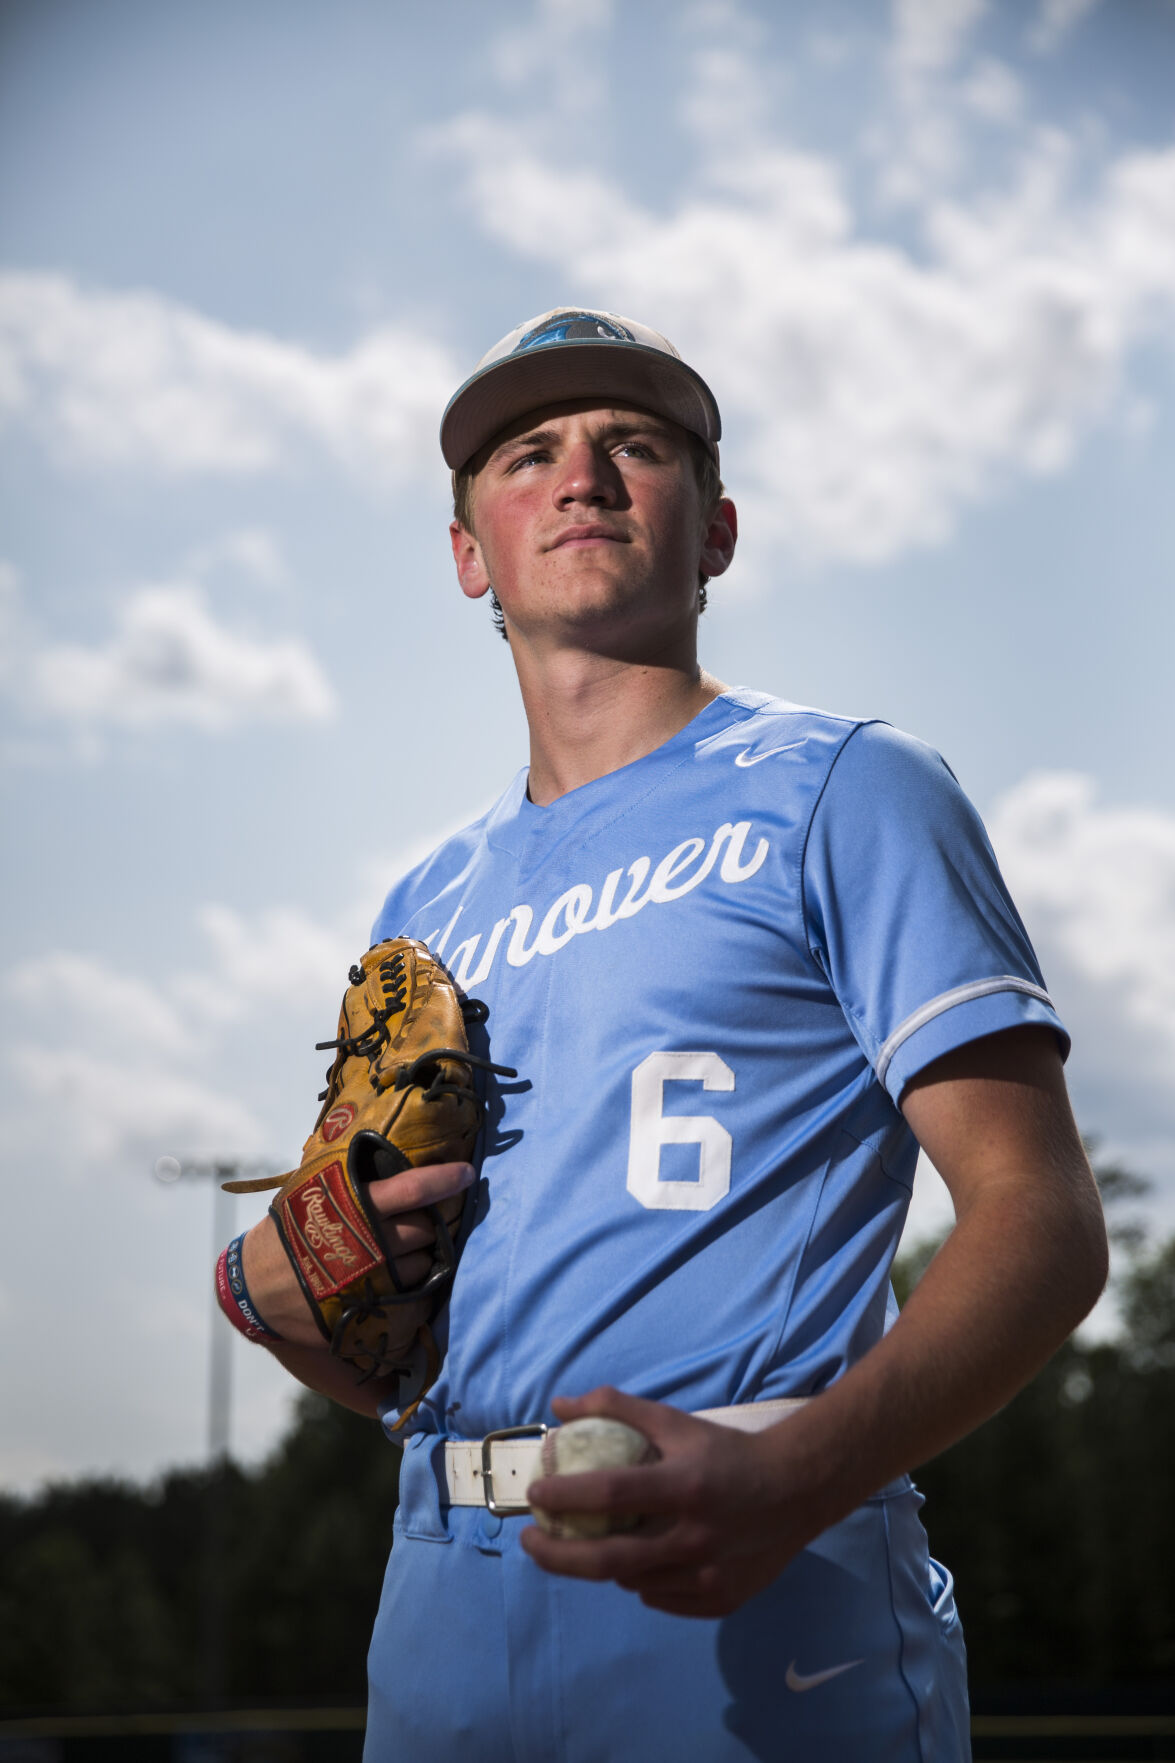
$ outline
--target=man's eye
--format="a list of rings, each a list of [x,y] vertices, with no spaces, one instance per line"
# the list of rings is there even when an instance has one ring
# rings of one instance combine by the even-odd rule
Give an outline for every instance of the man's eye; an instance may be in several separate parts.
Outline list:
[[[544,462],[549,456],[545,449],[536,449],[515,458],[508,467],[508,471],[512,472],[523,466],[538,462]]]
[[[620,444],[618,451],[645,458],[651,458],[655,456],[652,449],[647,443],[635,440],[626,440]]]

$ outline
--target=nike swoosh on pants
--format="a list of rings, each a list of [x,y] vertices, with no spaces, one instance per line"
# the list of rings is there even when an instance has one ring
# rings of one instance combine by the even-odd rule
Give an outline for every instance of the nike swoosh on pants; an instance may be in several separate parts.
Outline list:
[[[855,1659],[812,1674],[802,1674],[797,1671],[795,1659],[789,1664],[785,1677],[786,1686],[794,1692],[801,1693],[819,1686],[864,1663],[864,1659]]]

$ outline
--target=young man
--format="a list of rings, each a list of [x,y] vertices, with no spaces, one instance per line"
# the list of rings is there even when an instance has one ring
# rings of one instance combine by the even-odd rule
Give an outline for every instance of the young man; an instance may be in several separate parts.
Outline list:
[[[969,1755],[964,1653],[949,1577],[929,1558],[908,1471],[967,1432],[1013,1395],[1092,1306],[1106,1275],[1105,1231],[1061,1076],[1066,1039],[977,818],[938,756],[883,724],[823,714],[718,683],[697,666],[697,622],[703,586],[731,563],[738,528],[717,476],[718,411],[708,388],[658,333],[610,313],[547,313],[497,344],[447,408],[441,442],[457,483],[453,554],[466,596],[496,595],[530,726],[530,763],[487,814],[394,887],[374,935],[421,937],[488,1006],[489,1047],[521,1075],[492,1093],[473,1223],[446,1315],[442,1375],[408,1426],[395,1542],[370,1655],[369,1761],[681,1759],[952,1763]],[[521,1490],[537,1471],[532,1446],[485,1435],[593,1414],[629,1421],[658,1447],[655,1464],[535,1485],[536,1505],[642,1518],[639,1528],[586,1542],[541,1534],[522,1513],[495,1514],[511,1466]],[[267,1220],[245,1240],[248,1283],[294,1375],[360,1407],[368,1399],[325,1353]],[[899,1319],[887,1283],[921,1143],[949,1186],[959,1222]],[[425,1201],[456,1208],[473,1171],[454,1164],[377,1183],[403,1272],[427,1264]],[[369,1399],[393,1423],[398,1390]]]

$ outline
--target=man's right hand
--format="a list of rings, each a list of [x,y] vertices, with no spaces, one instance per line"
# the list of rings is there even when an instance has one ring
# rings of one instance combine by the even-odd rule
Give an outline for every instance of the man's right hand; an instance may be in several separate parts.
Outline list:
[[[436,1228],[425,1208],[434,1204],[451,1230],[461,1218],[466,1191],[476,1177],[472,1164],[457,1162],[414,1168],[371,1184],[368,1191],[377,1210],[385,1220],[384,1233],[398,1278],[406,1288],[427,1278]],[[264,1322],[292,1346],[329,1350],[309,1306],[269,1213],[246,1234],[242,1249],[243,1271],[251,1299]],[[428,1321],[433,1305],[428,1300],[396,1306],[389,1316],[401,1327],[406,1351],[421,1325]]]

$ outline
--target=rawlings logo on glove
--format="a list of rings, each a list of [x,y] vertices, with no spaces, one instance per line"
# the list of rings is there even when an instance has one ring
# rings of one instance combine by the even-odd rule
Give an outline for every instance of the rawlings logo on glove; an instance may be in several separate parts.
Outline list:
[[[423,1345],[428,1371],[418,1402],[440,1365],[428,1327],[413,1331],[408,1343],[393,1321],[398,1307],[429,1300],[435,1312],[455,1273],[459,1246],[437,1207],[428,1208],[435,1230],[432,1267],[424,1279],[407,1289],[398,1278],[383,1232],[383,1222],[367,1191],[370,1183],[418,1166],[470,1160],[485,1110],[472,1082],[475,1067],[513,1078],[517,1072],[469,1053],[465,1024],[485,1020],[485,1006],[459,997],[451,980],[422,942],[398,938],[375,945],[351,971],[336,1038],[317,1046],[336,1050],[319,1114],[298,1168],[284,1177],[225,1183],[230,1192],[251,1192],[279,1188],[270,1210],[311,1311],[332,1352],[361,1371],[361,1380],[408,1370],[408,1350]]]

